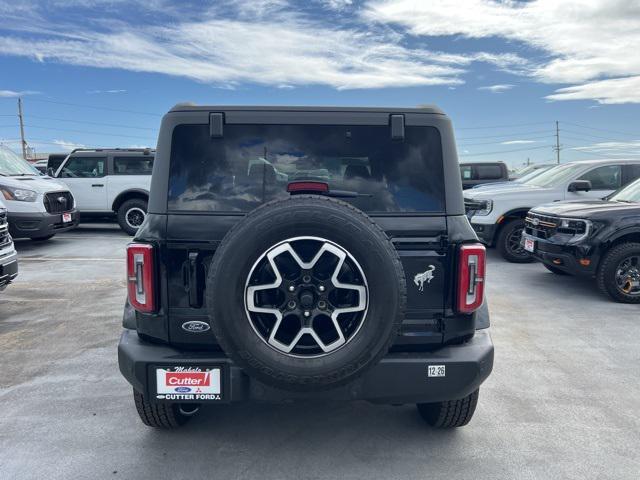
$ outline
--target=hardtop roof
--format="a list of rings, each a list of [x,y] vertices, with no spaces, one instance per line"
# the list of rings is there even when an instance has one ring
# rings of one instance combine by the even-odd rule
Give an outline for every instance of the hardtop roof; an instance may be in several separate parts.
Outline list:
[[[310,112],[373,112],[396,114],[409,113],[446,115],[441,109],[434,105],[428,105],[417,107],[348,107],[326,106],[240,106],[218,105],[197,105],[190,103],[179,103],[170,109],[170,112],[216,111],[255,111]]]

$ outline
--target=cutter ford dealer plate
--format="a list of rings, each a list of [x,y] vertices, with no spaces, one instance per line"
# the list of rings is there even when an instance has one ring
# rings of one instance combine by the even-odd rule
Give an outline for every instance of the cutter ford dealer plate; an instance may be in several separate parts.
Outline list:
[[[162,400],[192,400],[196,401],[217,400],[221,400],[222,395],[221,384],[221,367],[195,367],[177,366],[175,367],[160,367],[156,368],[156,398]]]

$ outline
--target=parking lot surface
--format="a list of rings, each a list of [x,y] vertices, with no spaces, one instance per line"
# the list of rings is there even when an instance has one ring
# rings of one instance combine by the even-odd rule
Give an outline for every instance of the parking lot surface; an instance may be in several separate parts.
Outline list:
[[[479,406],[470,425],[452,432],[427,429],[412,406],[384,407],[363,403],[266,405],[250,404],[224,405],[207,408],[182,430],[170,432],[149,429],[140,422],[133,406],[131,388],[118,372],[116,350],[125,295],[124,247],[129,240],[114,224],[89,224],[45,242],[17,241],[21,276],[0,295],[0,477],[10,479],[182,478],[259,479],[373,479],[478,478],[531,479],[640,478],[640,306],[614,304],[598,292],[593,281],[556,276],[537,264],[519,265],[506,263],[491,252],[488,269],[488,290],[496,355],[494,371],[481,389]]]

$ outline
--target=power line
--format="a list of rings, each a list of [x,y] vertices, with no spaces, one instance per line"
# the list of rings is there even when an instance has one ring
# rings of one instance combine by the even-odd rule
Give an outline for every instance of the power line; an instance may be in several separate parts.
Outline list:
[[[627,142],[630,140],[628,139],[618,139],[596,135],[588,133],[581,132],[573,130],[566,130],[566,129],[562,131],[564,131],[578,135],[583,137],[599,139],[608,141]]]
[[[42,102],[54,104],[71,106],[85,108],[117,112],[151,116],[160,117],[162,116],[162,114],[129,110],[112,108],[108,107],[99,106],[73,103],[41,99],[42,98],[30,98],[30,101]]]
[[[35,115],[30,115],[30,118],[35,118],[39,119],[56,121],[90,125],[103,126],[144,130],[155,131],[157,132],[157,128],[148,127],[144,127],[129,125],[119,124],[115,124],[96,122],[84,121],[65,119],[46,117]]]
[[[486,145],[499,145],[503,144],[504,145],[506,143],[493,141],[494,142],[484,142],[472,144],[465,144],[463,143],[458,145],[461,146],[468,147]],[[550,135],[546,135],[542,136],[525,138],[521,139],[525,141],[530,141],[551,138],[552,136]]]
[[[536,131],[517,133],[512,133],[497,135],[486,135],[471,137],[458,138],[457,140],[460,141],[470,140],[477,139],[498,138],[511,137],[523,137],[529,135],[541,134],[545,133],[547,134],[551,133],[547,130],[539,130],[541,131]]]
[[[612,133],[616,133],[626,135],[640,135],[640,133],[636,132],[636,133],[625,132],[616,130],[606,129],[594,127],[587,126],[570,122],[563,121],[563,123],[570,125],[592,130],[601,131]]]
[[[487,129],[502,128],[506,128],[537,125],[544,124],[550,124],[549,120],[544,122],[537,122],[517,124],[499,125],[486,126],[464,127],[455,127],[454,130],[476,130]]]
[[[59,128],[51,127],[47,127],[35,125],[25,125],[25,127],[39,129],[65,132],[98,135],[116,137],[128,138],[149,140],[151,137],[134,136],[130,135],[90,131],[70,129]]]
[[[470,154],[459,154],[460,157],[481,156],[486,155],[500,154],[518,152],[523,151],[536,150],[544,148],[549,148],[551,145],[544,145],[542,146],[525,148],[517,149],[506,150],[502,151],[486,152]]]
[[[80,143],[74,142],[55,142],[47,141],[43,140],[31,139],[31,144],[53,145],[61,147],[64,147],[65,144],[74,145],[81,145]],[[8,140],[0,139],[0,144],[19,144],[21,140]],[[113,148],[113,146],[108,146],[104,145],[100,146],[95,146],[94,144],[94,148],[105,148],[103,149]]]

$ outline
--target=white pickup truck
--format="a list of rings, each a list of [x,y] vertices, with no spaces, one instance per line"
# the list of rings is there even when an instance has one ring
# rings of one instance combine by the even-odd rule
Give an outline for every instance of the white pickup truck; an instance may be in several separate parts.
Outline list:
[[[602,198],[640,177],[640,160],[617,160],[590,160],[561,164],[546,171],[529,181],[522,183],[514,183],[513,188],[503,187],[464,190],[466,214],[480,240],[490,246],[495,246],[504,258],[510,262],[523,263],[533,260],[520,244],[526,214],[532,208],[547,203],[568,200],[580,201],[585,199]]]
[[[56,172],[56,176],[68,185],[75,198],[76,206],[82,217],[116,215],[121,228],[130,235],[134,235],[146,217],[152,170],[155,151],[150,149],[76,149],[65,159]]]

